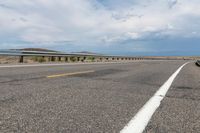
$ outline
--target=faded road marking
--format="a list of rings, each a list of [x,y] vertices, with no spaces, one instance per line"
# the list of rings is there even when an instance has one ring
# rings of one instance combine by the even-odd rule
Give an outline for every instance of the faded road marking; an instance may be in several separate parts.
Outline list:
[[[122,129],[120,133],[142,133],[146,127],[149,121],[156,110],[160,105],[167,92],[171,86],[174,80],[184,66],[188,64],[189,62],[183,65],[167,80],[159,89],[154,95],[139,111],[127,125],[127,126],[124,127],[124,129]]]
[[[67,73],[54,75],[47,76],[47,78],[54,78],[58,77],[69,76],[83,74],[95,72],[94,70],[89,70],[91,71],[83,71],[79,72]]]
[[[100,62],[84,63],[62,63],[50,64],[52,63],[48,64],[27,64],[11,65],[0,65],[0,68],[19,68],[23,67],[21,68],[26,67],[39,67],[54,66],[65,66],[80,65],[99,65],[104,64],[102,65],[107,64],[120,64],[127,63],[142,62],[155,62],[166,61],[164,62],[171,61],[175,61],[173,60],[135,60],[131,61],[127,61],[111,62]]]

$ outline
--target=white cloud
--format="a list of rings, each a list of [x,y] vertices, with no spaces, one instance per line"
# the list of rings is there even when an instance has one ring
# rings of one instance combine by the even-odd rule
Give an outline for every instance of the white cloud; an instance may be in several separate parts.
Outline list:
[[[60,41],[58,42],[67,41],[73,42],[78,45],[85,44],[92,45],[104,43],[115,44],[119,42],[131,39],[135,40],[152,36],[152,37],[163,36],[199,37],[200,29],[200,1],[196,0],[178,0],[133,0],[111,0],[107,1],[103,0],[103,3],[96,0],[58,0],[60,1],[52,0],[20,0],[16,1],[10,0],[0,2],[0,43],[4,43],[5,39],[16,41],[20,41],[32,43],[53,42]],[[122,4],[122,7],[118,7]]]

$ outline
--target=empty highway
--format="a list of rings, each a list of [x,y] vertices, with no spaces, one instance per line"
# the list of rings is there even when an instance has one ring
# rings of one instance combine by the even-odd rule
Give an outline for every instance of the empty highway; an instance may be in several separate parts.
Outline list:
[[[42,133],[46,132],[73,133],[108,133],[127,132],[131,130],[131,126],[135,124],[131,122],[141,111],[148,102],[161,87],[169,85],[166,95],[158,95],[161,99],[161,103],[156,109],[148,121],[147,125],[143,125],[145,128],[143,133],[196,133],[200,132],[200,67],[197,67],[194,62],[185,65],[188,61],[134,61],[127,63],[107,63],[89,64],[37,65],[24,65],[10,66],[6,65],[0,66],[0,133],[6,133],[15,132],[19,133],[28,132]],[[142,122],[152,109],[147,110],[142,117],[138,117]],[[180,71],[176,71],[181,67]],[[175,79],[172,80],[173,75]],[[126,127],[129,129],[125,131]],[[172,81],[171,85],[168,84]],[[153,105],[149,107],[155,107]],[[133,129],[131,132],[134,133]]]

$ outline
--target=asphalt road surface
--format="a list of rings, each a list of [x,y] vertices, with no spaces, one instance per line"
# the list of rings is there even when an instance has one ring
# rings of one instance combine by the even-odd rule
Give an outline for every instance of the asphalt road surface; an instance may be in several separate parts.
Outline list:
[[[0,132],[3,133],[18,132],[16,133],[31,132],[43,133],[46,132],[75,133],[111,133],[120,132],[140,110],[145,104],[179,67],[187,61],[136,61],[131,63],[100,64],[96,64],[49,66],[7,67],[0,67]],[[172,85],[158,108],[153,115],[143,133],[189,133],[191,132],[196,133],[200,132],[200,68],[193,63],[189,63],[182,69],[175,79]]]

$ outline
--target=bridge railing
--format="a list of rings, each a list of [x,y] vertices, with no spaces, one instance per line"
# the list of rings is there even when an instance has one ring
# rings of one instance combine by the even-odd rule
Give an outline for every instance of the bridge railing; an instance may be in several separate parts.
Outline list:
[[[94,60],[98,59],[100,61],[123,61],[136,60],[140,60],[144,59],[142,57],[138,57],[122,56],[104,55],[99,54],[81,53],[73,53],[55,52],[37,51],[33,51],[15,50],[0,50],[0,56],[18,56],[19,58],[18,62],[21,63],[25,62],[24,61],[24,57],[32,56],[33,57],[39,57],[43,58],[48,57],[49,59],[49,61],[54,61],[56,57],[57,59],[58,57],[58,61],[61,61],[61,58],[65,58],[65,61],[68,61],[73,58],[76,58],[76,61],[80,61],[84,62],[87,58],[88,57],[92,58]]]
[[[24,62],[24,58],[29,57],[33,57],[40,58],[39,60],[43,61],[44,59],[48,61],[55,61],[55,60],[59,61],[63,61],[63,58],[65,62],[75,61],[79,61],[83,62],[88,60],[86,59],[89,59],[93,61],[100,61],[98,62],[105,61],[121,61],[140,60],[196,60],[196,58],[194,57],[169,57],[159,56],[161,57],[155,56],[156,57],[152,56],[142,56],[124,56],[106,55],[99,54],[81,53],[70,53],[51,51],[36,51],[18,50],[0,50],[0,56],[12,56],[19,57],[18,60],[19,63],[23,63]],[[46,59],[47,58],[49,59]]]

